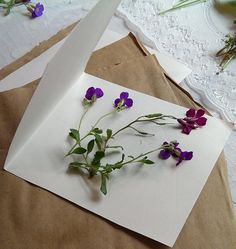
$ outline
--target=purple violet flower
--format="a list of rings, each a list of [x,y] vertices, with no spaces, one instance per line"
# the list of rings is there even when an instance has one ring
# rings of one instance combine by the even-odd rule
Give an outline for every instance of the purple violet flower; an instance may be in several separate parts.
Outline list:
[[[27,8],[31,13],[32,18],[35,18],[43,15],[44,8],[43,4],[39,3],[35,4],[37,5],[31,4],[27,5]]]
[[[183,160],[191,160],[193,156],[193,152],[192,151],[188,152],[189,151],[183,151],[178,147],[179,143],[175,141],[169,142],[171,143],[164,142],[162,146],[163,149],[159,152],[159,156],[160,158],[165,160],[169,158],[171,156],[177,159],[178,160],[176,164],[177,167]]]
[[[133,101],[130,97],[129,99],[129,93],[127,92],[121,92],[120,97],[121,98],[117,98],[114,102],[114,105],[116,108],[122,110],[120,109],[124,109],[129,108],[133,106]]]
[[[189,109],[186,113],[186,117],[181,119],[180,118],[176,120],[181,124],[182,128],[182,132],[189,135],[192,130],[206,125],[207,119],[208,118],[202,116],[205,114],[205,111],[202,109],[197,110],[197,111],[194,109]]]
[[[101,98],[104,94],[101,88],[97,88],[91,87],[87,89],[85,96],[86,99],[90,101],[95,102],[97,98]]]

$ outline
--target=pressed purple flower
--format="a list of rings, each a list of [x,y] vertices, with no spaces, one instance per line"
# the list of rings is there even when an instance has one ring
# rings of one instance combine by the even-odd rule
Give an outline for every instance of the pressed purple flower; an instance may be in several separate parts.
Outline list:
[[[159,157],[162,159],[166,160],[167,159],[171,156],[178,160],[176,164],[177,167],[183,160],[191,160],[193,156],[193,152],[192,151],[188,152],[189,151],[183,151],[177,146],[180,144],[175,141],[173,141],[169,143],[165,142],[162,144],[162,148],[163,148],[159,153]]]
[[[180,156],[178,158],[178,162],[176,164],[177,167],[183,160],[191,160],[193,156],[193,152],[189,151],[191,152],[186,151],[182,152],[181,150]]]
[[[33,11],[31,12],[32,14],[32,18],[35,18],[43,15],[44,8],[43,4],[39,3],[38,3],[33,7]]]
[[[206,125],[207,119],[208,118],[202,116],[206,113],[205,112],[203,109],[196,110],[191,108],[186,113],[186,117],[181,119],[180,118],[176,120],[181,124],[182,128],[182,132],[189,135],[192,130]]]
[[[115,107],[121,109],[125,108],[129,108],[133,106],[133,101],[130,97],[129,99],[129,93],[127,92],[123,92],[120,94],[120,98],[117,98],[114,102]]]
[[[94,102],[97,98],[101,98],[104,94],[102,90],[103,89],[91,87],[89,88],[88,88],[86,92],[85,97],[87,100],[92,101]]]

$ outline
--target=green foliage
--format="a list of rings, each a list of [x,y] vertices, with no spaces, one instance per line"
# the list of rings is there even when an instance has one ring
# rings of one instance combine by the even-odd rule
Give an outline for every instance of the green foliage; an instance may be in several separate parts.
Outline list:
[[[88,143],[87,148],[87,153],[88,155],[91,151],[92,153],[92,151],[94,147],[95,140],[93,139]]]
[[[87,150],[85,148],[81,147],[78,147],[72,151],[72,154],[84,154]]]
[[[144,153],[137,156],[130,155],[126,158],[122,145],[114,145],[111,141],[115,140],[115,137],[121,132],[128,128],[133,130],[137,134],[143,136],[152,136],[154,135],[138,129],[133,126],[137,123],[154,123],[158,125],[164,125],[168,123],[158,123],[159,120],[163,121],[167,118],[176,119],[175,117],[171,116],[166,116],[160,113],[155,113],[141,116],[115,132],[108,128],[104,133],[102,128],[97,127],[98,121],[95,124],[88,132],[88,133],[82,136],[80,133],[79,129],[74,129],[70,129],[69,135],[75,142],[74,146],[70,150],[67,155],[73,155],[74,157],[78,156],[78,160],[70,163],[69,168],[77,169],[84,172],[88,173],[88,177],[92,177],[96,175],[100,176],[101,181],[100,186],[100,190],[105,196],[107,193],[107,182],[109,179],[109,175],[115,171],[132,164],[139,164],[150,165],[155,163],[146,156],[158,150],[159,148],[155,150]],[[114,163],[103,163],[103,160],[106,156],[108,150],[116,150],[121,156],[120,160]],[[84,114],[81,119],[79,127],[80,129],[81,122],[88,109],[87,108]],[[83,104],[87,105],[91,104],[84,100]],[[90,139],[84,139],[90,137]],[[107,115],[102,116],[106,117]]]
[[[69,137],[70,136],[71,137],[78,142],[80,141],[80,134],[78,130],[74,129],[70,129]]]

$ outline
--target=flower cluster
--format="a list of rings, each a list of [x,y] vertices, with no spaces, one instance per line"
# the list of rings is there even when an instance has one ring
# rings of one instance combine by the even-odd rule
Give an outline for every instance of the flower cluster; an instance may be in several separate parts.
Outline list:
[[[149,155],[156,153],[156,159],[159,154],[159,158],[165,160],[172,157],[177,161],[176,166],[180,165],[183,161],[190,161],[193,157],[193,152],[182,150],[177,141],[165,142],[160,146],[149,151],[144,152],[138,155],[132,155],[126,156],[122,145],[114,144],[119,133],[120,133],[127,129],[134,131],[137,135],[145,137],[154,135],[141,130],[134,124],[141,123],[145,124],[149,122],[158,126],[170,124],[165,122],[166,119],[175,120],[176,123],[181,125],[183,133],[190,134],[191,130],[205,125],[207,120],[203,115],[206,113],[201,109],[198,110],[190,109],[186,112],[186,117],[181,119],[170,115],[166,115],[159,113],[154,113],[140,116],[117,131],[108,128],[104,131],[97,125],[106,117],[115,113],[119,113],[132,107],[133,105],[133,99],[129,97],[129,92],[121,92],[118,98],[114,99],[112,111],[101,116],[84,135],[81,134],[81,126],[83,119],[90,108],[94,105],[96,101],[104,96],[104,92],[101,88],[89,87],[86,92],[82,103],[85,109],[83,114],[81,117],[78,129],[70,129],[69,135],[75,143],[69,151],[66,156],[73,155],[74,160],[76,158],[79,160],[74,161],[69,164],[69,167],[75,169],[85,172],[91,177],[96,175],[100,175],[101,179],[100,191],[104,194],[108,193],[106,184],[110,174],[114,171],[134,163],[139,164],[154,164],[154,161],[149,159]],[[118,162],[106,163],[103,162],[103,158],[110,154],[111,150],[114,150],[122,155]]]
[[[202,116],[205,114],[205,111],[202,109],[197,110],[197,111],[194,109],[189,109],[186,113],[186,117],[184,118],[180,118],[176,120],[181,124],[182,128],[182,132],[189,135],[192,130],[206,125],[207,119],[208,118]]]
[[[25,5],[30,14],[32,18],[34,18],[42,16],[44,11],[44,7],[43,4],[39,3],[39,2],[35,4],[30,1],[32,0],[12,0],[8,1],[2,0],[0,2],[0,7],[4,9],[5,9],[5,15],[8,15],[13,7],[16,7],[21,5]]]
[[[189,151],[183,151],[178,147],[179,145],[180,144],[176,141],[171,141],[170,143],[166,142],[163,143],[162,148],[164,148],[160,151],[159,156],[160,158],[165,160],[172,156],[178,160],[176,164],[177,167],[183,160],[191,160],[193,156],[193,152],[192,151],[188,152]]]

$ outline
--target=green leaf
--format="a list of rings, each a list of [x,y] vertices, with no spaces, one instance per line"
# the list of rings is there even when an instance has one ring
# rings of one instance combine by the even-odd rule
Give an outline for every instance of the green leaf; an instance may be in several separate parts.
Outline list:
[[[92,162],[93,165],[95,165],[99,164],[101,160],[105,155],[106,154],[102,151],[97,151],[94,156],[94,158]]]
[[[13,8],[15,4],[15,0],[11,0],[7,2],[7,6],[5,14],[6,17],[10,12],[12,8]]]
[[[78,130],[74,129],[70,129],[70,134],[69,132],[70,137],[71,137],[77,141],[77,142],[80,141],[80,135]]]
[[[91,131],[97,134],[102,134],[103,132],[103,130],[98,128],[95,128]]]
[[[101,144],[103,143],[103,140],[101,136],[97,134],[94,135],[97,141]]]
[[[87,146],[87,154],[88,154],[93,150],[94,146],[94,144],[95,140],[94,139],[90,141]]]
[[[143,117],[150,118],[158,118],[162,116],[164,114],[159,113],[156,113],[152,114],[146,115]]]
[[[111,138],[112,136],[112,130],[111,129],[107,129],[106,132],[107,136],[107,140]]]
[[[107,193],[107,188],[106,184],[107,178],[106,174],[102,173],[101,174],[101,183],[100,190],[105,196]]]
[[[72,151],[72,154],[84,154],[87,150],[85,148],[81,147],[78,147]]]
[[[136,161],[144,164],[154,164],[154,162],[148,159],[143,159],[138,161]]]
[[[111,164],[106,164],[105,168],[104,168],[106,172],[107,173],[111,173],[113,170],[113,165]]]
[[[93,135],[95,136],[95,141],[97,145],[99,150],[101,150],[102,145],[103,141],[101,136],[97,134]]]
[[[82,102],[82,104],[84,107],[89,106],[92,104],[90,101],[85,98],[84,98]]]

